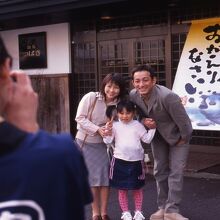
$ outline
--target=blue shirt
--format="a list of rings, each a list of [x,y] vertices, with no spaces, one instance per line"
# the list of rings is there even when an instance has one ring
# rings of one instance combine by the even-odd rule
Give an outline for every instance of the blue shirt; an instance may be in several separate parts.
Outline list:
[[[87,178],[88,176],[83,157],[78,148],[77,144],[72,140],[71,136],[66,134],[52,135],[40,130],[39,132],[32,134],[24,132],[18,129],[6,122],[0,123],[0,174],[1,178],[0,183],[0,219],[7,216],[15,217],[21,215],[30,217],[34,220],[84,220],[84,205],[91,202],[92,198]]]

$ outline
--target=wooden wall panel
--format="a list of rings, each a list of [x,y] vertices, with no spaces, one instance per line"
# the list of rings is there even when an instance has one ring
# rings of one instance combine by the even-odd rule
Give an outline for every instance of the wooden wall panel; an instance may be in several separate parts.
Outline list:
[[[69,100],[69,83],[68,74],[63,74],[55,75],[52,74],[48,75],[43,75],[31,76],[31,80],[35,91],[39,94],[39,101],[38,120],[41,128],[45,130],[53,133],[68,132],[70,131],[70,123]]]

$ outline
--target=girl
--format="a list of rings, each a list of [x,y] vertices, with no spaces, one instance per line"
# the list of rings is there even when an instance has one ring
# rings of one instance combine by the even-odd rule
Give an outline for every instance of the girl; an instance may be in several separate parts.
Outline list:
[[[109,74],[104,78],[102,83],[100,92],[91,92],[85,95],[80,102],[78,108],[75,120],[76,120],[78,132],[77,131],[76,138],[78,143],[82,148],[85,160],[89,173],[89,180],[90,184],[93,194],[94,199],[92,205],[92,220],[109,220],[107,213],[107,205],[109,194],[109,162],[107,153],[106,146],[103,141],[103,137],[105,133],[105,128],[104,126],[107,121],[107,118],[105,114],[107,106],[112,105],[116,105],[120,99],[124,96],[126,92],[124,80],[120,74],[115,73],[113,74]]]
[[[153,138],[156,129],[151,129],[147,131],[143,125],[139,122],[137,120],[133,120],[135,112],[135,105],[130,101],[122,101],[118,103],[116,108],[117,114],[119,121],[114,121],[111,128],[111,123],[106,123],[106,129],[112,129],[111,135],[104,137],[104,141],[107,145],[115,141],[115,147],[110,169],[110,186],[118,189],[119,191],[118,197],[120,206],[122,210],[122,214],[121,219],[126,220],[132,220],[132,216],[129,210],[128,205],[128,200],[127,196],[128,190],[132,190],[135,204],[134,220],[141,220],[145,219],[141,211],[142,207],[143,193],[142,188],[145,182],[144,159],[144,150],[141,144],[141,140],[146,143],[150,143]]]

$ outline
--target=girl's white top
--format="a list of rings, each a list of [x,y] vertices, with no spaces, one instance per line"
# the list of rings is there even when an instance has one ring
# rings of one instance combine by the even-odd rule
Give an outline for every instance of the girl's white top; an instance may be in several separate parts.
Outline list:
[[[128,161],[134,161],[143,160],[144,156],[144,150],[141,144],[141,140],[142,141],[146,143],[150,143],[152,140],[154,136],[156,129],[154,129],[146,130],[144,126],[139,122],[137,120],[133,120],[128,123],[124,123],[121,121],[113,122],[112,135],[113,136],[107,136],[103,139],[106,144],[111,144],[109,143],[115,142],[114,157],[120,159]]]

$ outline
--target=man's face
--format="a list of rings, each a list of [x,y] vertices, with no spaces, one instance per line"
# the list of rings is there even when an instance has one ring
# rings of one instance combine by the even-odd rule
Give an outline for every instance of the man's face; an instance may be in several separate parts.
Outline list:
[[[6,105],[8,101],[11,96],[11,90],[12,92],[11,85],[12,83],[10,77],[9,79],[10,67],[10,60],[8,57],[5,62],[0,67],[0,115],[2,114]]]
[[[11,96],[12,89],[10,89],[11,87],[11,83],[9,79],[1,79],[0,77],[0,114],[1,116],[4,112],[5,107],[9,100]]]
[[[156,78],[151,78],[150,73],[147,71],[138,71],[140,72],[135,72],[133,76],[133,85],[135,89],[139,92],[141,96],[147,96],[152,90],[156,82]]]

